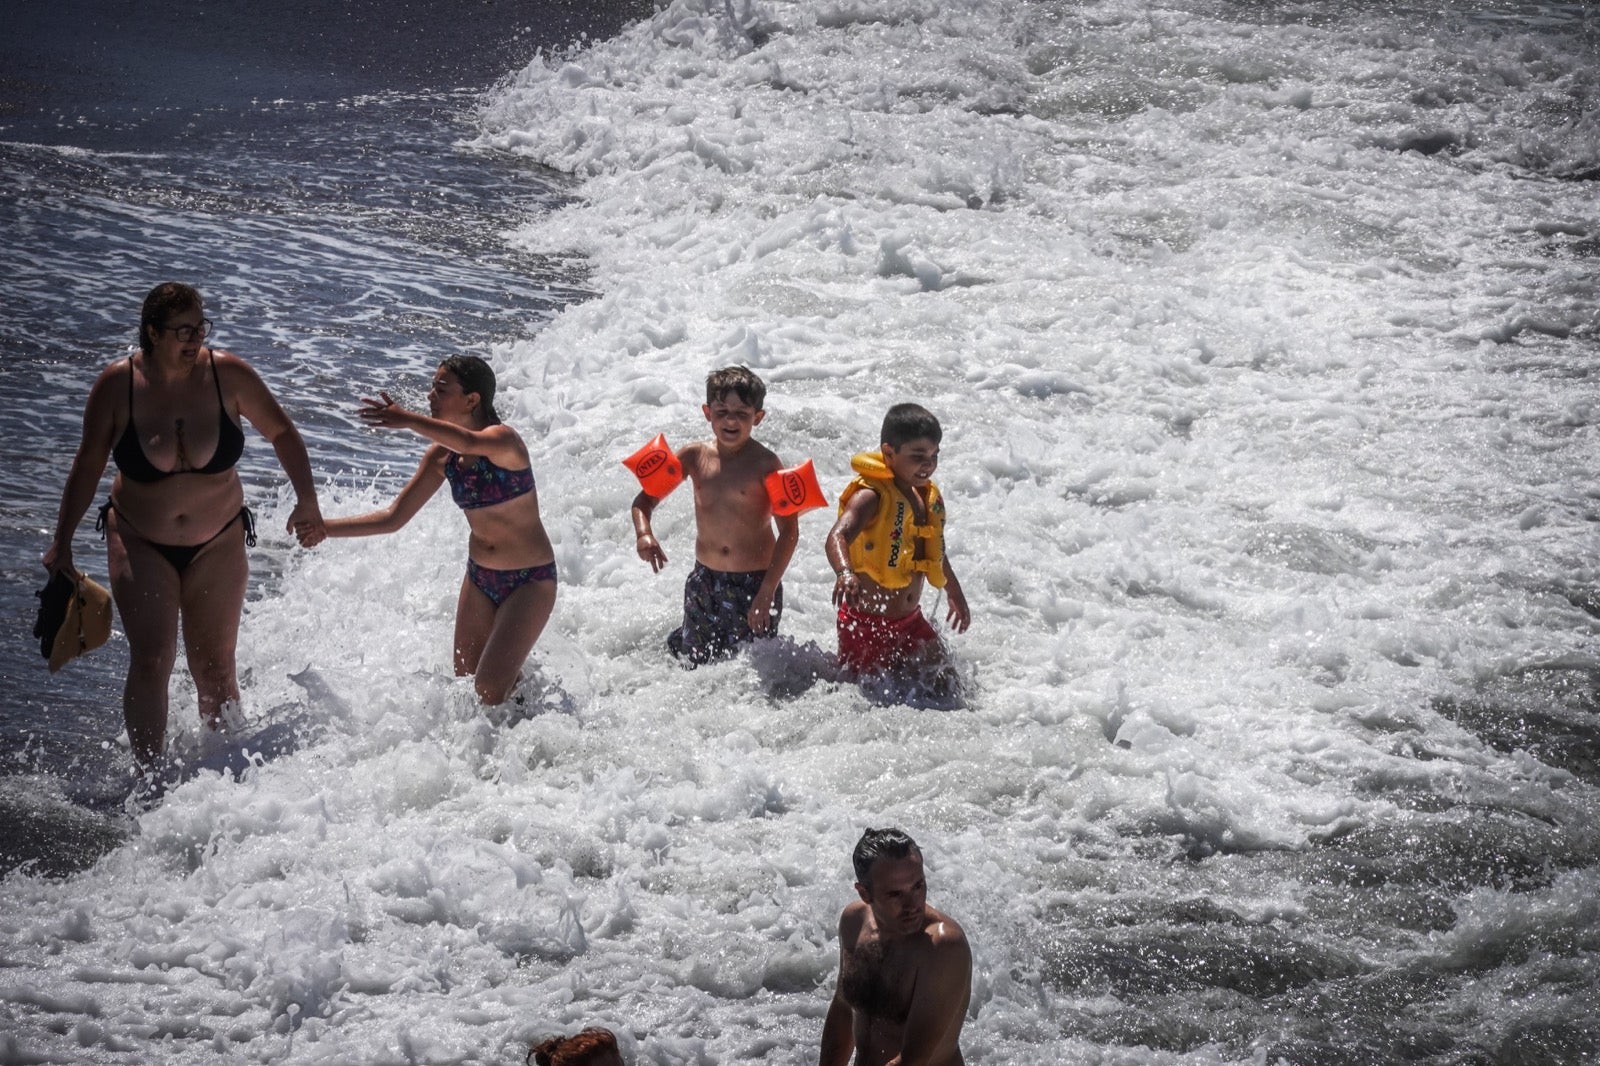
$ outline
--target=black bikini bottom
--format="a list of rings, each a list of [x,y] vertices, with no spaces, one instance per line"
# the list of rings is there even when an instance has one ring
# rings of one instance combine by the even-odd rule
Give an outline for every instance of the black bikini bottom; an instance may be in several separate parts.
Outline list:
[[[219,537],[237,521],[243,521],[247,547],[254,547],[257,543],[254,515],[248,507],[242,507],[236,516],[205,541],[195,545],[168,545],[141,538],[170,564],[178,575],[182,575],[200,551]],[[104,539],[107,527],[107,512],[114,510],[112,502],[108,500],[99,510],[95,528]]]

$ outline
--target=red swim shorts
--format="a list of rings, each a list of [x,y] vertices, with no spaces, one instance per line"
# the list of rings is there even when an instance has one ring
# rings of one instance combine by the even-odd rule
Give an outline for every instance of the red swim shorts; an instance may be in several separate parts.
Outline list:
[[[905,616],[890,618],[861,613],[846,604],[840,606],[837,617],[838,645],[838,660],[841,667],[858,672],[877,671],[903,664],[928,644],[937,642],[938,636],[918,607]]]

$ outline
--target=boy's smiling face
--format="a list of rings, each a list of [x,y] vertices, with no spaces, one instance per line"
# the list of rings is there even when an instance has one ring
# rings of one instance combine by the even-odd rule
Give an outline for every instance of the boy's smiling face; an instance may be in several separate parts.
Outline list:
[[[763,420],[765,412],[749,405],[731,390],[714,402],[702,405],[702,410],[711,427],[717,444],[722,447],[736,449],[742,447],[750,438],[754,427]]]
[[[927,486],[938,466],[939,443],[928,437],[919,437],[908,441],[897,448],[885,442],[882,446],[882,454],[885,463],[897,481],[919,488]]]

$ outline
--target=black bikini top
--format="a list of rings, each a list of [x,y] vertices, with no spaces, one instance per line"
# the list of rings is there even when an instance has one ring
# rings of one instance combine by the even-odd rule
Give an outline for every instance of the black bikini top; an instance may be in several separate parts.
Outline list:
[[[243,453],[244,435],[242,428],[227,414],[215,365],[215,352],[210,353],[213,378],[219,406],[219,431],[217,445],[211,458],[203,467],[174,470],[163,470],[154,466],[144,452],[135,426],[133,408],[133,358],[129,356],[129,419],[124,431],[112,450],[112,457],[118,469],[125,478],[138,483],[152,483],[176,475],[190,473],[213,474],[224,472],[234,467]],[[180,440],[180,462],[182,457]]]

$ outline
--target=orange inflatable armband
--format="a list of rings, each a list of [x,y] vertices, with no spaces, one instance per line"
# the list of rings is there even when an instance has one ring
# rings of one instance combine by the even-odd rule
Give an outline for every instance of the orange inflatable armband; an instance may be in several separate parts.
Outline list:
[[[665,498],[684,480],[684,473],[680,462],[665,440],[664,434],[659,434],[627,458],[621,461],[638,479],[644,492],[657,499]]]
[[[798,466],[771,472],[765,479],[765,486],[775,515],[784,516],[797,515],[808,510],[827,506],[827,501],[818,482],[811,458]]]

